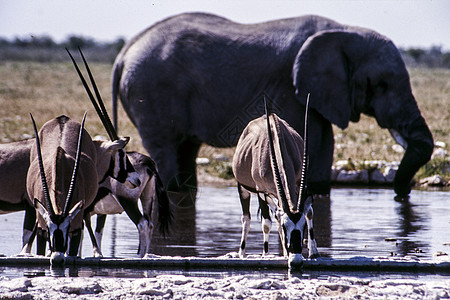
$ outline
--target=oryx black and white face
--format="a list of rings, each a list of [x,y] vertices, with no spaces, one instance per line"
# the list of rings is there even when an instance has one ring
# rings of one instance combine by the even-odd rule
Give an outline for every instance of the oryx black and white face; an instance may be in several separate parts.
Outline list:
[[[130,161],[124,149],[120,149],[115,152],[114,156],[111,160],[111,164],[110,166],[112,173],[111,177],[121,183],[126,185],[129,188],[134,188],[140,185],[139,174],[135,171],[134,167]]]
[[[45,207],[35,198],[35,206],[40,215],[42,216],[45,221],[47,227],[48,235],[49,248],[52,254],[52,259],[55,259],[56,256],[63,257],[67,250],[68,246],[68,235],[71,223],[81,210],[82,206],[82,201],[78,202],[69,212],[67,215],[58,215],[49,213]]]
[[[102,183],[109,178],[113,179],[124,185],[128,188],[133,189],[140,186],[141,182],[140,178],[133,165],[129,159],[124,148],[129,141],[129,137],[123,137],[113,141],[98,140],[94,141],[98,148],[98,152],[99,156],[97,169],[100,173],[98,174],[101,179],[99,183]]]
[[[282,214],[280,222],[283,230],[284,242],[284,247],[287,249],[288,253],[301,254],[302,250],[303,233],[306,223],[305,217],[302,213],[298,213],[290,217],[286,214]]]
[[[314,234],[312,228],[312,214],[311,201],[307,201],[303,212],[290,213],[286,213],[280,208],[276,214],[277,216],[277,220],[282,229],[281,231],[283,244],[284,253],[288,255],[291,262],[300,265],[303,259],[302,252],[303,247],[304,233],[306,226],[309,230],[309,238],[314,239]]]

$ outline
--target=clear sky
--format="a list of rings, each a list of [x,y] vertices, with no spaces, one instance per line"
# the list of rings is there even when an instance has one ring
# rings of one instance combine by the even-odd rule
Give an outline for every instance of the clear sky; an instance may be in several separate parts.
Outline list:
[[[182,12],[199,11],[209,12],[221,15],[237,22],[250,23],[309,14],[316,14],[333,19],[344,24],[360,26],[375,30],[393,40],[398,47],[419,47],[442,46],[444,50],[450,51],[450,0],[303,0],[148,0],[4,0],[0,0],[0,37],[11,38],[45,34],[60,42],[71,34],[80,35],[102,41],[112,41],[119,37],[129,38],[154,23],[165,18]]]

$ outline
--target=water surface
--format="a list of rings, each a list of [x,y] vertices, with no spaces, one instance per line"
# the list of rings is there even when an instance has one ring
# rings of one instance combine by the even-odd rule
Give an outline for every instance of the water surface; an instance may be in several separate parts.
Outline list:
[[[318,200],[314,203],[315,215],[314,223],[319,252],[323,256],[339,259],[361,256],[373,257],[382,256],[414,256],[424,259],[431,259],[436,252],[450,253],[450,193],[443,191],[412,191],[410,201],[404,204],[394,201],[394,192],[389,189],[380,189],[334,188],[328,200]],[[236,187],[199,187],[196,212],[191,212],[181,223],[169,238],[164,239],[157,234],[152,242],[152,252],[160,255],[183,256],[214,257],[238,251],[241,233],[241,208]],[[104,257],[119,257],[128,258],[137,257],[138,237],[136,227],[125,214],[108,216],[102,246]],[[0,254],[8,256],[19,253],[21,249],[21,242],[23,211],[0,216]],[[262,234],[256,196],[252,195],[251,206],[252,219],[251,228],[247,242],[247,254],[258,254],[262,252]],[[275,223],[273,223],[270,239],[269,253],[278,255],[282,252]],[[83,243],[83,257],[92,256],[92,247],[86,231]],[[116,275],[123,278],[127,272],[119,269]],[[0,268],[0,273],[7,273],[13,269]],[[94,274],[100,272],[91,269],[81,271]],[[35,270],[29,269],[30,275],[34,274]]]

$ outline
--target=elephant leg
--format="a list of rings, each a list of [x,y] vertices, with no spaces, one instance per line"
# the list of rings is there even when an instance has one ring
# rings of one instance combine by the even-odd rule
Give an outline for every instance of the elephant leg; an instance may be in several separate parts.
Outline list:
[[[259,204],[261,210],[262,222],[262,227],[264,243],[263,256],[267,255],[269,251],[269,234],[271,229],[272,223],[270,216],[269,208],[267,203],[264,197],[263,199],[264,193],[262,196],[259,192],[258,194],[258,198]]]
[[[311,120],[308,125],[310,129],[307,136],[308,150],[308,158],[309,162],[307,172],[308,189],[314,194],[329,194],[331,186],[331,169],[333,160],[334,142],[332,124],[316,112],[312,111],[310,115]]]
[[[169,191],[181,193],[182,197],[177,200],[176,204],[181,207],[188,207],[195,206],[195,202],[197,191],[196,159],[201,145],[190,140],[184,140],[179,146],[177,150],[177,157],[178,173],[175,179],[170,181],[167,187]]]
[[[240,247],[239,252],[239,257],[244,258],[246,255],[245,251],[246,247],[246,242],[248,234],[250,230],[250,223],[251,219],[250,208],[250,200],[251,196],[249,192],[245,189],[238,182],[238,191],[240,199],[242,210],[243,213],[241,218],[242,226],[242,231]]]
[[[174,222],[171,227],[171,236],[163,240],[168,245],[179,245],[192,246],[196,245],[196,232],[195,234],[196,222],[195,201],[197,189],[195,171],[196,173],[195,159],[199,149],[200,145],[187,142],[180,144],[176,144],[172,141],[167,141],[167,143],[173,143],[163,149],[151,148],[151,145],[146,145],[144,137],[142,139],[145,146],[151,157],[156,163],[158,171],[169,199]],[[191,248],[193,249],[190,253],[186,253],[187,256],[196,256],[195,248]],[[180,170],[191,170],[186,174],[180,177]],[[156,234],[155,238],[160,238],[159,234]]]

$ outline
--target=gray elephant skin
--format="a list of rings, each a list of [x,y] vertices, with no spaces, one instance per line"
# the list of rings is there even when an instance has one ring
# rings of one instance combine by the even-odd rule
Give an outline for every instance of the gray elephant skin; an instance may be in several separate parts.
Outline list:
[[[217,147],[235,146],[244,127],[250,121],[264,114],[262,92],[272,96],[272,110],[285,120],[303,136],[306,95],[311,93],[308,187],[313,193],[326,194],[330,192],[330,177],[334,147],[332,123],[345,130],[349,122],[358,122],[361,113],[374,117],[381,128],[387,128],[406,149],[395,178],[394,189],[398,196],[407,197],[411,189],[410,182],[417,170],[429,160],[433,149],[433,138],[413,96],[408,73],[397,48],[389,39],[371,30],[343,25],[321,16],[305,16],[254,24],[239,24],[218,16],[202,13],[186,13],[169,18],[155,24],[136,36],[124,46],[114,63],[112,81],[113,117],[117,126],[117,98],[119,97],[126,112],[138,130],[144,146],[156,163],[164,183],[169,190],[196,189],[195,160],[202,142]]]

